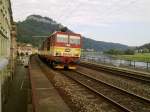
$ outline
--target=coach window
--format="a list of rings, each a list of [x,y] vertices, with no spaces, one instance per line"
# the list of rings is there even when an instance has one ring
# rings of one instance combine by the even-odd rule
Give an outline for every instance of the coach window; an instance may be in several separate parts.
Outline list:
[[[57,42],[68,43],[68,36],[64,35],[58,35],[57,38]]]
[[[70,44],[73,44],[80,45],[80,37],[72,36],[70,36]]]

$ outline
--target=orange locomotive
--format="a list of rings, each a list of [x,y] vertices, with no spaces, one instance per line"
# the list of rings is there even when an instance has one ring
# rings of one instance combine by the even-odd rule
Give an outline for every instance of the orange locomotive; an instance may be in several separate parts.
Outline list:
[[[72,69],[76,69],[76,65],[79,61],[79,60],[81,53],[81,36],[82,35],[68,32],[61,32],[59,31],[54,33],[44,41],[41,48],[40,53],[41,58],[42,58],[46,61],[51,64],[53,68],[57,68],[61,69],[65,68]]]

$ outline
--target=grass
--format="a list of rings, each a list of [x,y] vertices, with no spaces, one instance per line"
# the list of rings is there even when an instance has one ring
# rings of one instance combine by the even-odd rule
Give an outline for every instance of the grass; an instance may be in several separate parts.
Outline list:
[[[86,55],[84,56],[91,55],[91,56],[98,55],[102,55],[102,52],[82,52],[82,55]]]
[[[121,59],[126,60],[136,61],[143,62],[150,62],[150,53],[137,53],[134,55],[113,55],[112,57]],[[100,52],[82,52],[82,55],[86,56],[89,55],[93,56],[96,55],[102,55],[102,53]]]
[[[134,55],[121,55],[117,56],[118,58],[126,60],[137,61],[146,62],[150,62],[150,53],[138,53]]]

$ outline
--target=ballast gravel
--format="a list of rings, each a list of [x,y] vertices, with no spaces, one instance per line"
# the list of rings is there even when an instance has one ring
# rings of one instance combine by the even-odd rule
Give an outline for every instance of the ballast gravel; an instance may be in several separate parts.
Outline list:
[[[83,93],[80,91],[78,91],[79,88],[77,84],[70,79],[65,76],[64,75],[57,72],[51,69],[46,65],[39,60],[38,59],[39,64],[49,79],[59,92],[62,97],[64,100],[72,110],[74,112],[117,112],[116,109],[112,108],[109,107],[109,104],[103,101],[101,101],[101,102],[97,104],[91,100],[87,98],[87,96]],[[81,88],[83,88],[82,86]]]

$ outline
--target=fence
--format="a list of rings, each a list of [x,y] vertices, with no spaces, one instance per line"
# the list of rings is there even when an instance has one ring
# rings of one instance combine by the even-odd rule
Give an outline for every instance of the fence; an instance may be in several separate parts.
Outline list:
[[[114,58],[110,56],[102,55],[82,55],[81,58],[81,60],[88,61],[96,63],[106,64],[119,67],[124,67],[129,68],[142,70],[146,71],[150,71],[150,62],[142,62],[130,60],[125,60]]]

